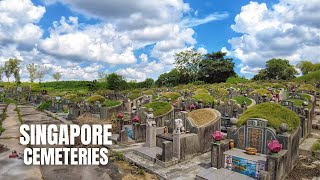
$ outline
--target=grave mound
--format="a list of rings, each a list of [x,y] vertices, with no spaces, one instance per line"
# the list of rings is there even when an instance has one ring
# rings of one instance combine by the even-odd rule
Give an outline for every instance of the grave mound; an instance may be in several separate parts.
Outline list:
[[[262,103],[260,104],[255,106],[249,109],[243,114],[240,117],[237,123],[238,126],[245,124],[248,119],[253,118],[260,118],[268,120],[268,126],[269,126],[275,129],[279,129],[281,123],[285,123],[288,124],[289,129],[289,132],[291,132],[298,128],[300,125],[300,120],[298,116],[298,115],[289,109],[278,104],[272,103]]]
[[[218,119],[217,117],[219,116],[216,112],[215,110],[207,108],[203,109],[201,109],[195,110],[189,113],[188,112],[188,117],[193,123],[194,124],[199,127],[200,126],[201,126],[217,121]]]

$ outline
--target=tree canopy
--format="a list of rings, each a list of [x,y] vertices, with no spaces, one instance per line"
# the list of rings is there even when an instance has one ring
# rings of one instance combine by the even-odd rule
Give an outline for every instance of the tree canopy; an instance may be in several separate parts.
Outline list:
[[[314,72],[320,70],[320,63],[316,63],[314,64],[310,61],[302,61],[295,66],[300,69],[303,75],[305,75],[311,72]]]
[[[258,74],[253,77],[254,80],[291,80],[295,78],[295,75],[297,75],[297,72],[295,68],[291,65],[290,65],[288,60],[282,59],[278,59],[274,58],[269,60],[266,62],[266,67],[265,69],[261,69]]]
[[[199,80],[203,81],[206,83],[213,83],[226,82],[227,79],[232,76],[236,76],[236,74],[234,70],[234,66],[233,59],[231,58],[225,58],[226,54],[226,53],[219,51],[218,52],[214,52],[210,54],[210,53],[205,55],[199,65]]]

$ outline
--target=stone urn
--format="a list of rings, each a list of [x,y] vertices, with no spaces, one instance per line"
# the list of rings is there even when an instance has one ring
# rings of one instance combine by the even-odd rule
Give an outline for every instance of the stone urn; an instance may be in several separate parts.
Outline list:
[[[215,131],[212,135],[212,137],[215,141],[219,141],[218,142],[222,140],[224,136],[222,133],[223,132],[217,131]]]
[[[280,152],[282,148],[282,144],[281,144],[276,140],[272,140],[269,144],[268,142],[268,147],[272,153],[276,153]]]

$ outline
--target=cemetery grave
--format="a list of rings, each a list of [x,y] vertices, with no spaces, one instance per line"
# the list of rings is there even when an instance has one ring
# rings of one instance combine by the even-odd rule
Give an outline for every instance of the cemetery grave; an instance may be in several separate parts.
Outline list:
[[[12,102],[20,104],[30,104],[42,111],[64,123],[74,123],[81,124],[86,123],[113,124],[112,135],[113,145],[108,146],[112,152],[123,153],[124,161],[111,163],[107,166],[117,172],[123,167],[130,175],[132,171],[147,171],[163,178],[173,178],[181,174],[169,170],[178,168],[183,164],[194,169],[186,174],[190,179],[207,179],[211,176],[218,176],[223,172],[228,177],[272,179],[278,179],[289,177],[296,165],[304,161],[299,158],[299,145],[310,140],[313,128],[318,128],[316,118],[317,106],[315,89],[308,86],[299,87],[294,83],[285,83],[281,86],[277,83],[264,83],[256,84],[249,83],[233,84],[224,83],[209,85],[187,85],[171,88],[161,88],[139,89],[120,91],[87,90],[82,92],[76,89],[58,93],[54,92],[49,88],[35,91],[26,87],[19,90],[13,87],[5,87],[2,96],[3,102]],[[314,147],[319,147],[316,143],[310,152],[318,152]],[[156,177],[148,173],[147,176]],[[4,112],[5,105],[1,108]],[[191,178],[189,173],[193,174]]]

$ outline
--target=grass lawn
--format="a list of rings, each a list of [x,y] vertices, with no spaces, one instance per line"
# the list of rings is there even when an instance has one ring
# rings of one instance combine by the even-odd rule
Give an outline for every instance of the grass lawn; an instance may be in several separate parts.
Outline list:
[[[300,120],[298,116],[292,111],[287,108],[275,103],[261,103],[245,111],[245,113],[241,115],[237,123],[238,126],[245,124],[248,119],[253,118],[260,118],[268,120],[268,126],[275,128],[273,129],[278,129],[281,123],[285,123],[288,124],[289,128],[289,132],[290,132],[296,129],[300,126]]]
[[[151,108],[153,109],[153,113],[155,117],[158,116],[166,114],[166,113],[172,109],[172,107],[170,103],[161,101],[154,101],[156,102],[152,102],[144,105],[144,107],[149,108],[147,109]]]
[[[312,145],[311,150],[314,151],[320,151],[320,140],[317,141],[317,142]]]
[[[253,94],[258,94],[262,96],[265,94],[267,95],[267,97],[271,98],[272,96],[270,92],[266,89],[260,88],[262,89],[256,89],[250,93]]]
[[[116,106],[121,104],[121,102],[119,101],[117,101],[106,99],[105,103],[106,105],[106,107],[111,107]]]
[[[247,105],[247,106],[251,105],[252,102],[251,99],[243,96],[237,96],[239,97],[235,97],[234,100],[236,100],[237,103],[241,105],[243,101],[245,101]]]

